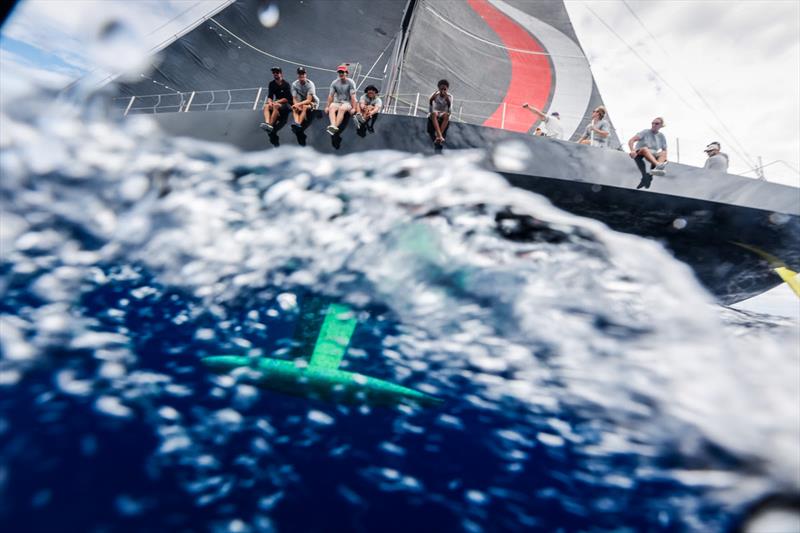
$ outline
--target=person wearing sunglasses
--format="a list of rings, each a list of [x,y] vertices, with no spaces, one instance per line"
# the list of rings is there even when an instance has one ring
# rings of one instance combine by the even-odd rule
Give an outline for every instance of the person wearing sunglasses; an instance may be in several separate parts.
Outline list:
[[[728,155],[722,152],[720,142],[715,141],[708,144],[704,150],[708,157],[704,165],[705,169],[718,171],[721,172],[727,172],[729,161]]]
[[[348,68],[346,64],[342,64],[337,67],[337,78],[331,83],[327,102],[325,110],[329,115],[330,125],[326,128],[328,133],[333,136],[339,134],[339,128],[345,117],[348,112],[354,112],[357,108],[356,95],[357,89],[354,81],[348,78]]]
[[[628,142],[629,150],[629,154],[632,159],[642,158],[651,164],[651,168],[646,174],[657,176],[661,176],[665,174],[665,168],[667,164],[667,141],[665,135],[660,131],[665,125],[663,117],[656,117],[651,123],[650,129],[643,130],[632,137]]]
[[[605,119],[606,111],[604,106],[599,106],[592,111],[591,122],[586,126],[583,136],[577,141],[581,144],[587,144],[593,146],[602,148],[607,147],[607,143],[610,132],[610,127],[609,122]]]
[[[261,129],[271,134],[274,132],[278,119],[287,116],[290,109],[290,103],[292,100],[291,85],[284,80],[281,67],[275,66],[271,68],[273,79],[268,86],[268,97],[263,109],[264,121],[260,125]]]

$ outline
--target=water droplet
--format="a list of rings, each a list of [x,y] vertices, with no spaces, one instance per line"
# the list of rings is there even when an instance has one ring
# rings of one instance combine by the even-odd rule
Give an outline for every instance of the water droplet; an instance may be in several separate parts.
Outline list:
[[[278,23],[280,14],[277,2],[271,0],[263,3],[259,9],[258,14],[259,20],[264,27],[268,28],[272,28]]]
[[[91,48],[91,56],[97,66],[113,72],[119,72],[127,76],[137,74],[145,70],[148,56],[147,50],[141,37],[132,27],[119,20],[113,19],[107,21],[100,26],[96,35],[96,39]]]

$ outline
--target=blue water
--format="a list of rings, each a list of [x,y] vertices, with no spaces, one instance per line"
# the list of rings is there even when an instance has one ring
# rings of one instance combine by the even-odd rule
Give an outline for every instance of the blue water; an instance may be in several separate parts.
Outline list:
[[[4,105],[2,119],[0,362],[0,523],[2,531],[618,531],[722,531],[736,529],[751,506],[770,494],[796,494],[800,485],[798,325],[778,318],[721,308],[703,290],[689,270],[655,243],[613,232],[600,224],[558,211],[542,198],[513,188],[479,166],[485,154],[470,151],[431,158],[388,152],[334,158],[292,148],[245,155],[226,147],[164,137],[145,118],[111,123],[85,104],[66,110],[60,123],[45,122],[47,94]],[[443,406],[429,409],[338,404],[257,389],[240,376],[213,376],[199,363],[203,356],[226,354],[291,358],[307,356],[308,345],[296,340],[314,302],[346,302],[359,319],[343,368],[416,388],[444,399]],[[512,147],[494,158],[528,157]]]

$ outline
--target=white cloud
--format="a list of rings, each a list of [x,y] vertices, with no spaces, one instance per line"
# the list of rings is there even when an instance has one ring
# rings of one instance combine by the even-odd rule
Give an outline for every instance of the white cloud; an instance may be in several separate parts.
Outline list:
[[[108,68],[114,65],[97,65],[104,62],[104,50],[108,48],[108,42],[102,38],[105,29],[115,22],[121,26],[134,48],[144,51],[154,47],[185,27],[226,2],[221,0],[87,0],[27,0],[19,5],[3,28],[3,35],[30,45],[51,56],[56,60],[85,73],[99,66]]]
[[[800,3],[755,1],[733,2],[637,2],[629,0],[628,4],[643,22],[647,30],[634,18],[622,2],[574,2],[567,0],[566,5],[582,45],[591,60],[598,86],[622,140],[647,127],[654,116],[663,115],[669,125],[664,131],[671,144],[670,159],[677,159],[676,138],[680,139],[680,161],[702,167],[705,157],[701,150],[710,140],[719,140],[731,157],[731,172],[740,173],[748,170],[745,151],[753,162],[760,154],[765,164],[781,159],[800,170]],[[782,163],[776,163],[764,170],[770,181],[800,186],[800,176]],[[590,12],[589,8],[604,20],[668,82],[669,87],[660,80]],[[727,127],[728,131],[693,91],[692,85],[700,92]]]

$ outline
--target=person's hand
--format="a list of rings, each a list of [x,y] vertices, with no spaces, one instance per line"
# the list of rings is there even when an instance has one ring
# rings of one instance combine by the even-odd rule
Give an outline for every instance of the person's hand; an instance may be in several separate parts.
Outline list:
[[[527,109],[528,107],[529,109],[529,105],[528,103],[524,103],[523,102],[522,107]]]

